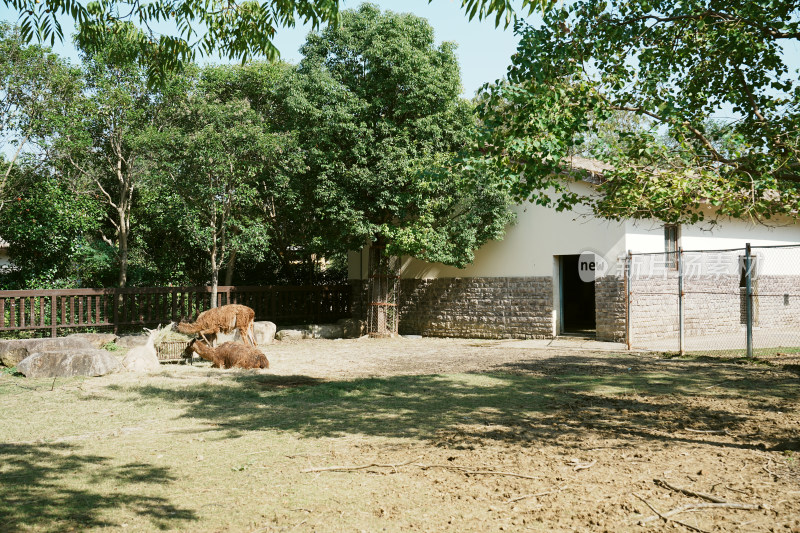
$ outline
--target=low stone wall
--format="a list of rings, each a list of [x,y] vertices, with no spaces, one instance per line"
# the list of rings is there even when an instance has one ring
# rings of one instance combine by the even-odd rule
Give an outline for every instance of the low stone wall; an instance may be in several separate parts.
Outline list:
[[[758,325],[762,327],[794,327],[796,332],[800,327],[800,275],[796,276],[762,276],[757,280],[756,293],[754,304],[757,311]]]
[[[745,327],[745,296],[738,276],[730,275],[686,278],[684,282],[684,338],[718,334],[743,332]],[[664,277],[636,280],[632,284],[631,327],[632,346],[636,347],[651,341],[678,338],[679,321],[677,273],[670,273]],[[754,282],[753,310],[754,314],[754,328],[800,328],[800,276],[762,276]]]
[[[494,278],[445,278],[429,280],[407,279],[401,281],[400,334],[419,334],[428,336],[486,338],[551,338],[553,334],[553,283],[551,277],[498,277]]]
[[[401,281],[400,306],[400,333],[444,337],[483,338],[513,338],[524,339],[553,337],[553,279],[549,277],[498,277],[494,278],[473,278],[405,279]],[[596,281],[596,315],[598,340],[625,341],[625,285],[621,278],[607,277]],[[353,301],[354,318],[365,317],[367,282],[352,280],[354,292]]]

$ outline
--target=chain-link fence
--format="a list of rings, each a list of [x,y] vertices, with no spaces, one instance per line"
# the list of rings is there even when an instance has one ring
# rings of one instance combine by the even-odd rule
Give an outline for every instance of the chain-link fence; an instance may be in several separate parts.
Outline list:
[[[749,246],[740,249],[685,251],[639,254],[629,254],[626,264],[627,314],[627,337],[631,347],[682,353],[737,356],[800,352],[800,246]]]

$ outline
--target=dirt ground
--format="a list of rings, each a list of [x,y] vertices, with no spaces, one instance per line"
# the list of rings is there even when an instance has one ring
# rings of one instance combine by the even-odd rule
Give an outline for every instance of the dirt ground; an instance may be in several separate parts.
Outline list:
[[[115,375],[58,384],[33,383],[8,375],[0,375],[0,434],[7,461],[0,468],[0,531],[115,530],[244,531],[763,531],[800,533],[800,354],[780,355],[757,363],[718,359],[669,359],[659,355],[549,346],[542,342],[399,338],[277,343],[266,348],[272,367],[266,371],[219,370],[203,365],[168,365],[156,376]],[[34,511],[52,504],[73,505],[81,512],[48,516]],[[68,462],[66,457],[102,457],[105,470]],[[81,502],[94,495],[99,508],[90,512],[69,496],[77,492]],[[80,486],[65,484],[60,475],[86,479]],[[51,482],[34,481],[31,470]],[[148,475],[131,476],[142,468]]]

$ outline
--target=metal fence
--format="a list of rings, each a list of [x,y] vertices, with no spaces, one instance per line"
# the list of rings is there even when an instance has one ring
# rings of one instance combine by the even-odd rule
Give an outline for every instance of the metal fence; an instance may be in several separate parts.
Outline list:
[[[82,329],[114,329],[170,323],[185,318],[193,318],[211,306],[211,287],[170,287],[163,288],[89,289],[22,291],[0,291],[0,332],[33,331],[48,331],[54,338],[60,331]],[[329,321],[351,317],[352,288],[347,286],[284,286],[252,287],[222,286],[218,288],[217,305],[232,303],[244,304],[254,309],[257,320],[268,320],[281,324]]]
[[[769,353],[800,352],[800,246],[748,246],[744,248],[717,250],[704,250],[635,254],[629,253],[626,263],[627,307],[627,338],[630,347],[684,353],[739,356],[750,356]]]

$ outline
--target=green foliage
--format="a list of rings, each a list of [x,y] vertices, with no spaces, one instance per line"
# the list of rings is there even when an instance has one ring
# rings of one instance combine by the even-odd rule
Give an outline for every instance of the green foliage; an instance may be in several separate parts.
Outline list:
[[[12,194],[8,182],[15,165],[20,157],[37,145],[41,146],[45,139],[52,138],[58,126],[67,120],[65,111],[80,92],[80,73],[66,62],[45,48],[25,45],[17,28],[0,21],[0,148],[9,145],[11,158],[7,161],[4,155],[0,155],[0,212],[8,195]]]
[[[585,0],[549,10],[540,28],[519,23],[516,28],[521,40],[506,82],[487,87],[480,100],[488,162],[505,171],[518,196],[563,209],[579,203],[589,204],[597,215],[614,219],[626,217],[655,218],[670,222],[695,222],[709,215],[767,219],[777,215],[797,217],[800,197],[800,134],[800,86],[797,73],[790,72],[785,60],[785,46],[800,39],[800,9],[788,2],[759,3],[691,1],[676,3],[668,1]],[[580,196],[571,191],[561,171],[568,156],[583,148],[615,169],[606,173],[597,196]],[[621,115],[634,118],[639,127],[626,129],[608,143],[596,143],[609,121]],[[735,114],[737,120],[721,123],[710,120],[721,111]]]
[[[273,42],[276,31],[282,27],[293,27],[298,23],[309,24],[315,29],[327,23],[335,28],[340,18],[338,0],[268,0],[261,3],[249,0],[240,1],[162,0],[143,3],[132,0],[98,0],[86,3],[75,0],[3,0],[4,4],[19,12],[21,35],[26,42],[34,38],[53,43],[65,36],[58,17],[67,16],[73,19],[78,27],[77,40],[86,51],[102,49],[105,38],[110,34],[129,43],[124,55],[146,67],[151,82],[164,82],[170,73],[180,70],[194,61],[198,52],[207,55],[216,52],[225,57],[246,62],[253,57],[262,56],[272,60],[280,55]],[[461,0],[461,5],[471,20],[476,16],[480,19],[493,17],[496,25],[509,25],[515,15],[510,0]],[[539,6],[543,9],[551,4],[551,0],[522,0],[519,4],[521,9],[531,12]],[[156,34],[150,26],[162,22],[175,30]]]
[[[488,239],[500,237],[510,217],[505,189],[493,181],[495,174],[472,172],[465,162],[474,121],[471,105],[460,98],[460,76],[452,42],[435,47],[432,27],[423,19],[409,14],[382,13],[374,6],[365,3],[356,11],[343,11],[340,27],[311,34],[301,50],[304,57],[299,69],[305,93],[307,117],[300,126],[307,143],[309,174],[316,182],[313,186],[315,214],[327,227],[327,237],[353,250],[371,241],[387,245],[387,254],[410,254],[422,259],[462,266],[472,260],[472,251]]]
[[[0,236],[10,244],[9,253],[11,261],[18,268],[4,276],[3,286],[29,289],[40,288],[72,287],[96,283],[108,264],[102,260],[102,247],[91,240],[91,234],[96,231],[102,218],[102,208],[98,201],[89,195],[77,194],[55,178],[36,174],[32,168],[24,167],[24,172],[12,182],[18,196],[10,200],[0,215]]]
[[[272,132],[270,123],[252,109],[248,99],[225,96],[222,81],[228,78],[218,73],[220,69],[210,68],[201,72],[188,86],[188,91],[170,103],[169,126],[150,131],[151,146],[159,145],[160,169],[164,182],[186,205],[187,215],[178,221],[185,242],[204,252],[209,261],[212,286],[217,286],[221,268],[230,260],[233,253],[240,253],[261,260],[269,246],[269,223],[260,214],[262,203],[261,192],[281,187],[285,179],[280,169],[291,160],[293,137],[291,133]]]

